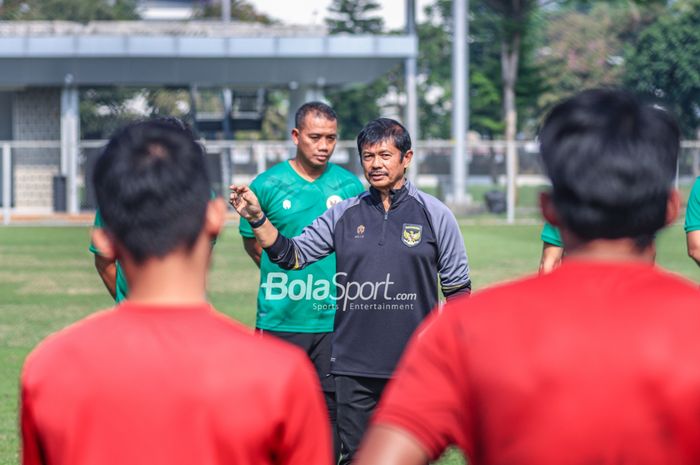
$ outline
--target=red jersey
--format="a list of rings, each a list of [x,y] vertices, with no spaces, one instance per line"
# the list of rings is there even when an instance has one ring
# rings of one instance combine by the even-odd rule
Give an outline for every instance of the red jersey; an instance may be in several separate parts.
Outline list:
[[[214,311],[209,305],[181,306],[149,306],[126,302],[113,309],[95,314],[49,337],[32,352],[25,363],[21,383],[21,415],[24,464],[92,464],[168,464],[251,464],[331,464],[329,421],[315,372],[303,352],[277,340],[257,337],[248,330]]]
[[[693,285],[647,264],[583,262],[570,259],[552,274],[525,279],[448,303],[443,313],[433,315],[417,332],[379,407],[374,423],[395,426],[413,435],[433,459],[449,444],[456,444],[469,456],[473,464],[700,464],[700,291]]]

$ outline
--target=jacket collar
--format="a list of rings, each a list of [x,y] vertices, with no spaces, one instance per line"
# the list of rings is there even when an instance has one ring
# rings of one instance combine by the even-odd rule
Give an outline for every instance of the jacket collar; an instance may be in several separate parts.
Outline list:
[[[391,205],[390,209],[394,209],[401,203],[415,190],[415,186],[405,177],[403,186],[397,189],[390,190]],[[375,204],[381,204],[381,194],[378,190],[371,186],[370,185],[369,192],[372,199]]]

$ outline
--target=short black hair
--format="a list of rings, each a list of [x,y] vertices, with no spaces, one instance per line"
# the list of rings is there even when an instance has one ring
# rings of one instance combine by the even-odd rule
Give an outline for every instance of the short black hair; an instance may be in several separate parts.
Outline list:
[[[93,179],[104,227],[129,253],[138,264],[152,257],[163,257],[177,248],[184,245],[188,250],[192,248],[203,227],[207,205],[211,194],[210,181],[207,173],[203,148],[199,145],[186,125],[174,124],[171,119],[154,119],[132,123],[117,131],[110,140],[96,163]]]
[[[655,233],[665,225],[668,196],[672,187],[680,144],[680,130],[672,115],[659,107],[642,102],[626,91],[613,89],[595,89],[582,92],[554,107],[545,119],[539,134],[542,157],[546,171],[552,182],[552,199],[562,225],[582,240],[632,238],[640,248],[651,244]]]
[[[357,136],[357,146],[360,157],[364,147],[373,145],[390,139],[399,150],[401,154],[401,160],[403,160],[404,155],[410,150],[412,145],[410,136],[406,128],[397,121],[389,118],[378,118],[366,124]]]
[[[319,101],[313,101],[302,104],[295,113],[295,126],[297,129],[301,129],[305,119],[308,114],[318,115],[332,121],[337,121],[337,113],[328,105]]]

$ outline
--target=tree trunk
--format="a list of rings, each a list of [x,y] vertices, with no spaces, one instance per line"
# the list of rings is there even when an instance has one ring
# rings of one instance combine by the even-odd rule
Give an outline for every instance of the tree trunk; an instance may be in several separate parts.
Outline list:
[[[515,32],[509,37],[504,38],[501,45],[501,58],[503,89],[503,107],[505,120],[506,162],[508,183],[507,187],[508,215],[508,222],[513,223],[515,206],[517,199],[517,190],[516,181],[518,169],[517,149],[515,143],[515,139],[517,131],[517,111],[515,97],[515,88],[517,81],[521,36],[521,32]]]

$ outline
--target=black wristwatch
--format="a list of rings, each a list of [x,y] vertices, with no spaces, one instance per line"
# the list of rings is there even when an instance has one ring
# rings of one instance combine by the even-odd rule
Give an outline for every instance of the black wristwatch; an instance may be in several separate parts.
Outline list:
[[[267,219],[267,217],[263,211],[263,215],[262,218],[256,221],[252,221],[248,220],[251,227],[254,229],[261,227],[265,222]]]

